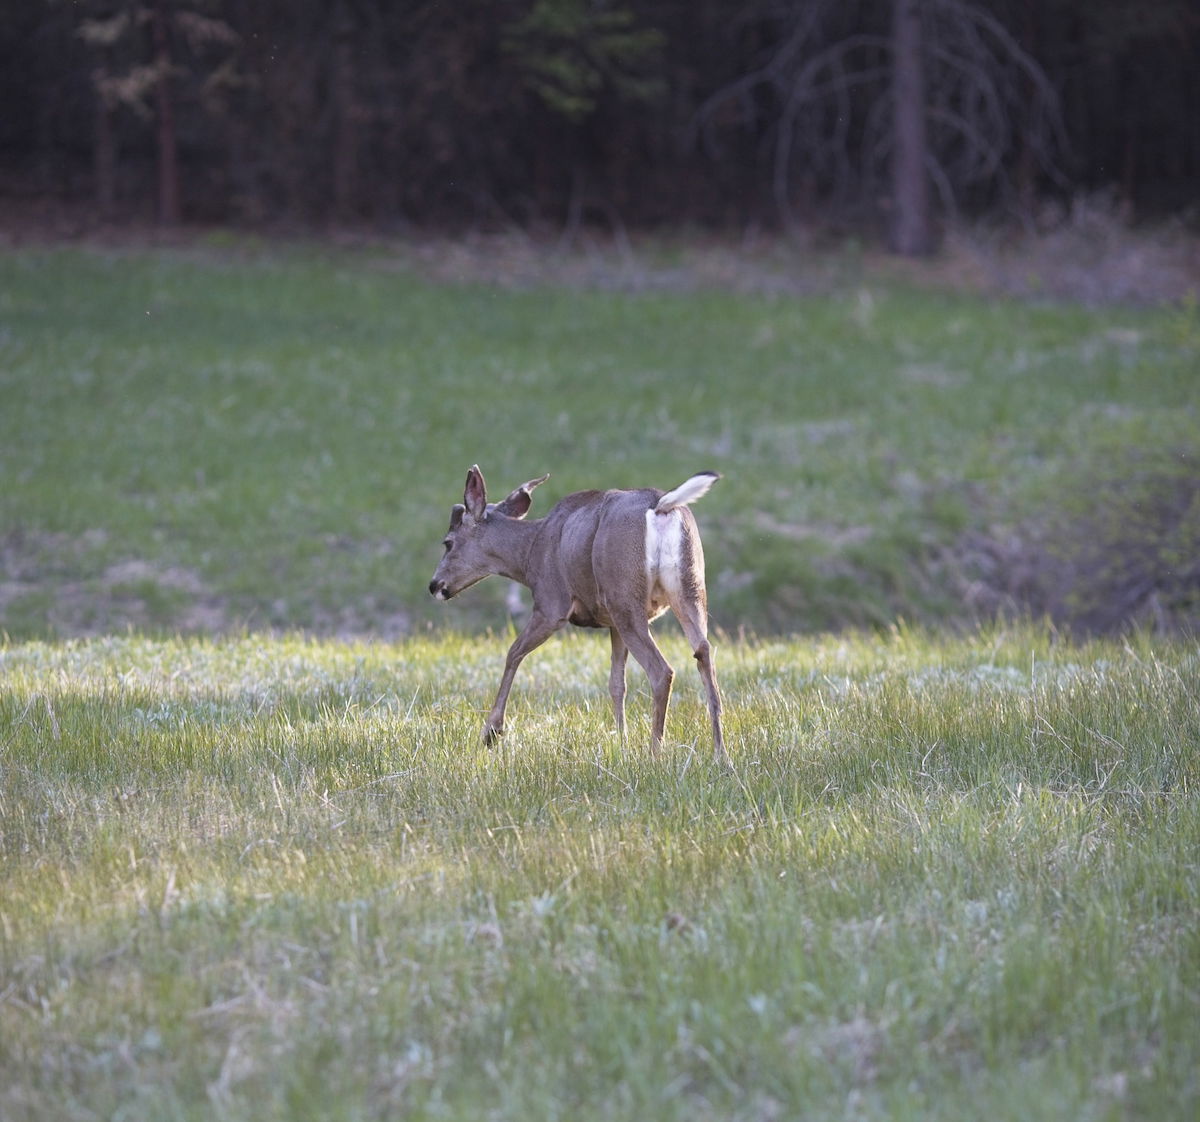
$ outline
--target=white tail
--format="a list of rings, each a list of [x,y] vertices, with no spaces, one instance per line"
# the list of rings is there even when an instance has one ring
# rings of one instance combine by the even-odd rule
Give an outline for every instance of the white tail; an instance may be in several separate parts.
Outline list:
[[[704,495],[720,477],[716,472],[702,472],[691,477],[678,487],[662,496],[653,509],[659,512],[668,512],[678,507],[690,505]]]
[[[534,595],[530,618],[509,649],[499,690],[482,734],[490,744],[503,730],[506,704],[516,670],[523,658],[566,624],[609,629],[612,652],[609,685],[618,730],[624,738],[625,668],[630,651],[648,675],[653,693],[652,750],[661,745],[674,673],[649,633],[649,623],[670,607],[691,644],[706,692],[717,759],[728,762],[721,729],[722,705],[707,634],[707,608],[703,552],[698,529],[688,506],[704,495],[720,476],[712,471],[696,474],[666,494],[655,489],[575,492],[559,501],[543,519],[525,522],[533,490],[549,476],[528,481],[497,504],[488,504],[482,472],[474,465],[468,473],[462,504],[454,505],[441,559],[428,588],[437,599],[446,601],[489,575],[500,574],[528,586]]]

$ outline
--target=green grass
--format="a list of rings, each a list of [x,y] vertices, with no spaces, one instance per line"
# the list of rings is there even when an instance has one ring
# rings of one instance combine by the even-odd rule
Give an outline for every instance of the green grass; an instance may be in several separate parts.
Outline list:
[[[117,1117],[267,1119],[476,1118],[1188,1118],[1200,1107],[1200,803],[1200,653],[1194,643],[1143,640],[1072,647],[1038,630],[988,631],[953,640],[905,629],[887,635],[727,643],[720,650],[735,774],[712,765],[696,675],[681,676],[661,757],[645,754],[647,697],[638,681],[627,750],[614,742],[605,686],[606,646],[593,635],[556,640],[526,664],[502,751],[483,750],[476,738],[502,663],[502,641],[441,636],[391,645],[258,637],[158,641],[131,636],[0,649],[0,1113],[6,1120]],[[687,654],[668,636],[667,652],[682,669]]]
[[[0,1119],[323,1119],[1185,1119],[1200,1108],[1200,649],[1193,640],[1132,632],[1123,640],[1070,641],[1053,628],[975,626],[954,550],[1026,517],[1085,528],[1093,553],[1117,552],[1125,525],[1162,536],[1157,555],[1183,573],[1195,552],[1187,505],[1199,441],[1194,310],[1093,310],[912,290],[848,262],[823,296],[431,282],[417,253],[212,246],[172,251],[39,250],[0,253],[0,911]],[[662,755],[648,757],[645,680],[631,669],[631,742],[623,752],[610,729],[606,641],[582,633],[555,639],[521,668],[501,750],[477,743],[507,643],[503,581],[439,609],[425,591],[450,507],[475,460],[498,492],[549,469],[537,509],[581,486],[672,486],[697,469],[726,476],[700,507],[733,772],[713,765],[699,684],[677,631],[661,632],[679,675]],[[1152,521],[1166,479],[1171,521]]]
[[[403,635],[444,617],[425,592],[450,504],[459,498],[466,467],[478,461],[496,491],[550,470],[536,510],[582,486],[672,486],[694,470],[719,469],[726,478],[698,510],[708,547],[714,618],[720,627],[783,633],[968,617],[963,582],[944,559],[964,533],[1087,488],[1097,465],[1149,447],[1200,458],[1195,339],[1187,309],[1080,309],[909,289],[849,267],[825,295],[749,295],[709,290],[626,293],[548,286],[521,289],[429,282],[411,255],[252,248],[175,251],[9,250],[0,259],[0,630],[23,638],[136,629],[161,633],[304,628],[322,633]],[[502,622],[502,585],[455,605],[455,621],[470,626]]]

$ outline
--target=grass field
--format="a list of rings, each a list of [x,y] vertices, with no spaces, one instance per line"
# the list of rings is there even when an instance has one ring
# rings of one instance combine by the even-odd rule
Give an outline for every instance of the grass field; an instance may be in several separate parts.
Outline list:
[[[904,630],[888,636],[733,643],[720,649],[736,773],[712,766],[698,680],[681,679],[661,758],[615,744],[605,688],[606,646],[592,635],[554,643],[527,665],[503,751],[482,750],[475,739],[501,662],[500,645],[447,637],[383,645],[295,639],[149,640],[134,637],[12,645],[1,653],[0,1114],[7,1120],[101,1118],[360,1119],[381,1118],[1192,1118],[1200,1102],[1199,655],[1194,644],[1143,640],[1072,647],[1029,629],[950,640]],[[646,698],[640,690],[631,734],[646,736]]]
[[[963,539],[1022,537],[1021,521],[1070,526],[1105,475],[1129,475],[1131,456],[1161,464],[1146,487],[1181,470],[1200,479],[1200,418],[1196,388],[1200,335],[1194,302],[1162,309],[1091,309],[917,290],[859,272],[849,262],[827,292],[742,294],[710,288],[640,292],[431,283],[405,255],[232,247],[155,252],[52,250],[0,254],[0,629],[14,637],[138,631],[289,630],[397,636],[422,628],[437,610],[425,590],[448,514],[474,461],[497,491],[549,470],[534,512],[571,490],[597,486],[672,486],[696,470],[717,469],[726,477],[697,510],[706,537],[716,624],[779,633],[970,617],[978,575],[960,562]],[[456,605],[456,618],[471,627],[502,622],[503,586]],[[1183,544],[1200,552],[1200,530],[1190,523]]]
[[[1011,569],[1039,555],[1083,579],[1091,556],[1135,537],[1154,540],[1149,623],[1195,618],[1187,576],[1200,548],[1197,307],[1090,309],[916,289],[841,260],[820,292],[743,292],[681,282],[662,259],[641,291],[431,280],[420,254],[266,247],[218,241],[170,251],[50,249],[0,253],[0,642],[0,1120],[733,1119],[1192,1119],[1200,1109],[1200,658],[1196,639],[1141,629],[1090,641],[1054,625],[976,623],[987,606],[1028,607],[1002,583],[975,597],[988,561]],[[536,511],[575,487],[673,485],[701,468],[725,474],[696,510],[704,536],[733,771],[714,767],[698,678],[676,631],[660,632],[678,674],[664,752],[650,758],[645,678],[631,668],[630,742],[623,751],[611,730],[604,637],[557,637],[521,668],[500,750],[478,744],[510,629],[498,580],[440,609],[424,591],[467,466],[477,460],[497,492],[548,470]]]

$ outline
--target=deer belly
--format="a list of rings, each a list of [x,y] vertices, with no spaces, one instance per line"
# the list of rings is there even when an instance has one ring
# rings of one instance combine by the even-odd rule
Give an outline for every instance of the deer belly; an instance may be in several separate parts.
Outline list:
[[[572,602],[568,616],[568,622],[575,626],[587,628],[602,628],[611,626],[611,621],[604,612],[598,608],[584,604],[576,597]]]

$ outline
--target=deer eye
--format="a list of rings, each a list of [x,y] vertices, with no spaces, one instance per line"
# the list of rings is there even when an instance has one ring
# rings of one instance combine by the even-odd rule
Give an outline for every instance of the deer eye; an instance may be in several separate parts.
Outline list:
[[[443,540],[444,553],[448,554],[452,548],[454,542],[450,539]]]

